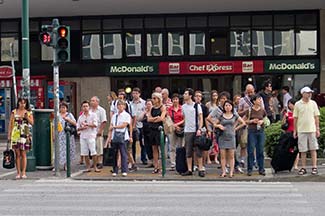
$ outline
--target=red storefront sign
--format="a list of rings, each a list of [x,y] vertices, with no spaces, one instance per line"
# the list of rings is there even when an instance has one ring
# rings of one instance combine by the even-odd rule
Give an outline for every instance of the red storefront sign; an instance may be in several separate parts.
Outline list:
[[[159,74],[221,74],[244,73],[263,73],[264,69],[264,63],[260,59],[256,61],[223,61],[217,62],[219,61],[207,62],[161,62],[159,65]]]
[[[0,78],[8,78],[12,77],[13,73],[12,67],[8,66],[0,66]]]

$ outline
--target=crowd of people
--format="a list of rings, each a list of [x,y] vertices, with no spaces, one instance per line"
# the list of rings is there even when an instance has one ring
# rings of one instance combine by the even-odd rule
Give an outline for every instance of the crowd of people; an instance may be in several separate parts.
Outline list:
[[[117,176],[120,169],[124,178],[130,172],[137,171],[136,145],[139,144],[141,150],[140,159],[146,168],[152,168],[152,174],[161,174],[160,149],[160,130],[166,123],[167,119],[172,122],[170,129],[165,134],[170,167],[170,171],[177,171],[177,148],[185,147],[187,170],[179,173],[183,176],[192,176],[197,170],[200,177],[205,177],[207,164],[214,163],[221,165],[220,178],[228,177],[232,178],[236,172],[244,173],[242,168],[247,168],[247,175],[251,176],[255,167],[260,175],[265,175],[264,160],[265,127],[274,122],[281,121],[288,124],[286,132],[291,133],[294,138],[298,138],[298,144],[301,160],[301,168],[298,169],[299,153],[294,165],[300,175],[306,175],[306,152],[310,151],[312,158],[312,174],[317,174],[317,155],[319,131],[319,111],[317,105],[311,98],[312,91],[308,86],[301,89],[302,98],[297,102],[291,97],[287,86],[282,87],[282,100],[280,100],[278,91],[272,89],[271,81],[266,81],[263,85],[261,92],[257,92],[252,84],[248,84],[243,95],[238,94],[231,97],[230,92],[213,90],[209,94],[209,101],[205,101],[202,91],[186,88],[182,95],[175,93],[169,96],[169,89],[157,87],[153,90],[151,98],[145,100],[141,98],[141,90],[136,87],[132,89],[131,98],[127,100],[127,95],[124,89],[119,89],[116,95],[113,91],[106,97],[110,107],[109,113],[100,105],[100,99],[96,96],[82,102],[81,111],[76,119],[69,111],[67,103],[61,101],[59,121],[61,125],[69,124],[76,127],[80,138],[80,163],[86,162],[86,172],[100,172],[103,167],[103,149],[109,147],[113,149],[113,163],[112,176]],[[16,153],[17,179],[26,177],[26,153],[29,149],[29,132],[26,128],[33,125],[33,116],[29,110],[28,103],[25,99],[18,99],[17,108],[12,111],[9,128],[8,137]],[[66,134],[62,129],[59,133],[60,153],[60,165],[66,170]],[[201,149],[196,142],[196,138],[203,136],[211,140],[212,144],[209,150]],[[76,156],[74,134],[70,136],[71,150],[70,154],[72,160]],[[108,120],[107,140],[104,131]],[[110,114],[108,119],[106,113]]]

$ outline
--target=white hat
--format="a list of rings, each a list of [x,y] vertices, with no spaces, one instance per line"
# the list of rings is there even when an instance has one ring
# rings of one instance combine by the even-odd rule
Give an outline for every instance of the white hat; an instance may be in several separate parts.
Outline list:
[[[315,91],[311,90],[308,86],[304,87],[300,90],[300,92],[301,94],[306,93],[311,93]]]

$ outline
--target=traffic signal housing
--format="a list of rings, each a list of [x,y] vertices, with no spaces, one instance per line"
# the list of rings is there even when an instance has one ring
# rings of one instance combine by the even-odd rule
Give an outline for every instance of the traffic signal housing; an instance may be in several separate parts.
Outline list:
[[[40,43],[47,46],[53,46],[53,26],[51,25],[42,25],[40,35]]]
[[[55,59],[55,63],[60,64],[71,61],[70,60],[70,29],[68,26],[60,25],[56,30],[57,35],[57,39],[55,45],[55,55],[56,55]]]

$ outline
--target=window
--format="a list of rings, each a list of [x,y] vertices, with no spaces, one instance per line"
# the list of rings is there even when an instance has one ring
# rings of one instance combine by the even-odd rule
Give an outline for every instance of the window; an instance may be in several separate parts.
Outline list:
[[[201,32],[197,32],[199,33],[190,33],[189,35],[189,39],[190,55],[205,55],[205,33]]]
[[[185,17],[167,17],[166,20],[166,25],[168,28],[172,28],[185,27]]]
[[[231,45],[230,43],[231,52],[231,56],[250,56],[251,54],[251,46],[250,31],[248,30],[237,30],[235,31],[231,31],[230,33],[230,37]]]
[[[176,33],[169,32],[168,35],[168,55],[171,56],[179,56],[184,55],[184,34],[182,33]]]
[[[147,56],[162,56],[162,33],[150,33],[152,34],[147,34]]]
[[[293,29],[289,30],[287,30],[283,29],[285,30],[275,30],[274,33],[274,54],[275,56],[294,55],[294,33]]]
[[[164,28],[164,18],[156,17],[147,17],[149,18],[145,18],[145,28]]]
[[[82,59],[85,60],[94,60],[101,59],[100,46],[100,35],[98,34],[84,34],[82,37]]]
[[[190,27],[200,27],[200,28],[208,26],[207,25],[207,18],[204,16],[195,16],[193,17],[188,17],[187,20],[187,26]]]
[[[209,43],[210,41],[210,47],[211,55],[216,55],[225,56],[227,53],[227,38],[228,38],[226,30],[218,30],[210,32],[210,38]]]
[[[18,40],[19,36],[18,31],[19,33],[19,22],[15,21],[9,21],[7,22],[2,22],[1,25],[1,61],[11,61],[10,43],[11,44],[13,44],[13,50],[14,60],[17,61],[19,60],[19,42]]]
[[[296,32],[296,54],[299,55],[316,55],[317,53],[317,31],[315,30],[301,30]]]
[[[14,60],[17,61],[19,60],[19,48],[18,37],[18,33],[2,33],[1,36],[1,61],[11,61],[11,55],[10,48],[10,44],[13,44]]]
[[[126,56],[129,57],[137,57],[141,56],[141,34],[135,34],[128,32],[125,37],[125,46]]]
[[[122,58],[122,43],[121,34],[117,33],[107,33],[103,35],[103,58],[106,59],[118,59]]]
[[[255,56],[272,56],[273,54],[273,32],[270,30],[253,30],[252,33],[252,55]]]
[[[142,19],[134,18],[127,18],[129,19],[124,19],[124,28],[129,29],[142,29],[143,27],[143,21]]]

